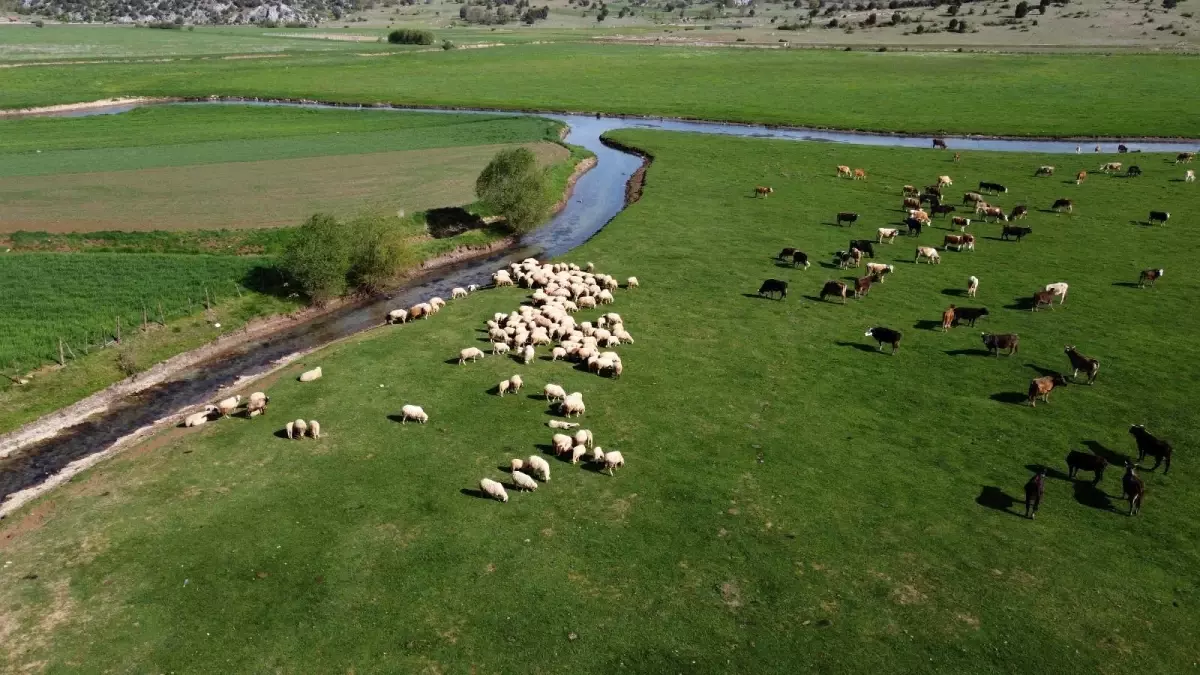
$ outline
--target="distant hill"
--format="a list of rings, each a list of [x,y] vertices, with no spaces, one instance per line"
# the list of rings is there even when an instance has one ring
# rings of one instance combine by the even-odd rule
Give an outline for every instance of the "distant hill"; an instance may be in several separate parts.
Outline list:
[[[68,21],[90,21],[94,22],[192,24],[243,24],[267,22],[313,24],[325,19],[337,19],[356,8],[358,0],[19,0],[22,11]]]

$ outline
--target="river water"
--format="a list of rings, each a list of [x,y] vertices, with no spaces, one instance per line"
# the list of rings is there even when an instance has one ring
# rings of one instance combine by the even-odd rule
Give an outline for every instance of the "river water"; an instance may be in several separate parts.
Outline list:
[[[639,157],[604,145],[599,138],[606,132],[624,127],[800,141],[900,147],[930,148],[931,137],[890,135],[644,118],[601,117],[565,114],[539,114],[565,123],[570,129],[564,141],[587,148],[597,156],[598,164],[579,179],[567,204],[548,224],[525,236],[515,249],[439,269],[414,279],[391,294],[292,327],[264,339],[248,343],[112,406],[108,411],[0,461],[0,501],[15,492],[36,485],[78,459],[106,449],[117,440],[182,409],[211,401],[218,396],[221,387],[232,384],[238,377],[264,372],[280,359],[381,324],[390,309],[409,306],[435,295],[448,297],[452,287],[489,283],[492,270],[525,257],[549,258],[563,255],[588,240],[624,208],[625,184],[642,163]],[[949,137],[944,137],[952,150],[970,150],[1075,153],[1079,143],[1072,141]],[[1128,141],[1129,149],[1150,152],[1195,151],[1200,141]],[[136,104],[53,113],[58,117],[121,113],[144,104]],[[335,107],[325,105],[251,101],[212,101],[168,105],[270,105],[316,107]],[[419,110],[423,112],[502,114],[497,111]],[[1107,143],[1104,152],[1116,152],[1116,143]],[[404,111],[410,109],[369,107],[363,109]],[[1085,143],[1083,151],[1093,151],[1095,143]]]

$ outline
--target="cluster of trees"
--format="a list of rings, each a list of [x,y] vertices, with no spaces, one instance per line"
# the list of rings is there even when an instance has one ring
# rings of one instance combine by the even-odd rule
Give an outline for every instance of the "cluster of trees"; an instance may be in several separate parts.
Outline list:
[[[343,222],[328,214],[315,214],[302,225],[282,256],[280,270],[314,302],[321,303],[353,290],[370,292],[385,288],[388,282],[419,261],[400,227],[401,221],[393,217],[366,216]]]
[[[234,0],[230,2],[222,0],[20,0],[20,12],[54,17],[66,21],[103,22],[126,20],[150,23],[153,27],[172,29],[185,23],[244,24],[264,22],[314,24],[327,14],[339,18],[345,12],[356,10],[359,0]]]
[[[430,31],[426,30],[404,29],[392,30],[388,35],[388,43],[396,44],[432,45],[434,41],[434,34]]]
[[[546,170],[538,166],[535,155],[527,148],[514,148],[500,151],[478,176],[476,183],[476,196],[482,206],[504,218],[505,226],[514,233],[523,233],[532,230],[546,218],[553,203],[553,196],[550,191],[550,184]]]
[[[549,6],[539,8],[531,6],[529,0],[468,0],[468,3],[459,8],[459,18],[470,23],[486,25],[502,25],[519,20],[529,25],[533,24],[539,20],[545,20],[549,14]]]

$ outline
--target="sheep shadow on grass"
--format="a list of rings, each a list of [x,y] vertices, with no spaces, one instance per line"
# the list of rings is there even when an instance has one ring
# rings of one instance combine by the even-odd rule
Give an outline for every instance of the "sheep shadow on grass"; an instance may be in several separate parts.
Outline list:
[[[1111,466],[1119,468],[1123,467],[1126,461],[1132,461],[1132,458],[1113,450],[1094,440],[1085,440],[1081,443],[1095,455],[1102,457],[1109,462]]]
[[[481,490],[468,488],[460,488],[460,493],[466,496],[480,498],[480,499],[491,500],[492,498]]]
[[[407,422],[402,414],[390,414],[386,417],[391,421],[397,423],[406,424]],[[420,424],[414,420],[413,423],[416,424]]]
[[[273,435],[277,438],[288,440],[295,440],[293,439],[289,439],[287,433],[286,429],[280,429],[275,431]]]
[[[1055,480],[1069,480],[1069,476],[1061,471],[1043,464],[1028,464],[1024,467],[1032,473],[1037,473],[1039,470],[1046,469],[1046,477]]]
[[[976,503],[987,508],[1006,513],[1019,517],[1023,515],[1013,510],[1014,505],[1017,504],[1017,500],[1006,493],[1000,487],[994,486],[983,486],[980,495],[975,499]]]
[[[879,350],[875,347],[859,342],[837,341],[834,344],[838,346],[855,348],[860,351],[871,353],[877,353]]]
[[[1107,511],[1115,511],[1112,498],[1089,481],[1076,481],[1074,484],[1074,496],[1076,501],[1081,505],[1100,510]]]
[[[1024,392],[999,392],[988,397],[994,401],[1007,404],[1022,405],[1028,402],[1028,395]]]
[[[451,365],[459,365],[459,360],[456,356],[451,358],[444,361],[444,364]]]
[[[554,449],[552,444],[535,444],[534,447],[539,455],[545,455],[556,456]]]

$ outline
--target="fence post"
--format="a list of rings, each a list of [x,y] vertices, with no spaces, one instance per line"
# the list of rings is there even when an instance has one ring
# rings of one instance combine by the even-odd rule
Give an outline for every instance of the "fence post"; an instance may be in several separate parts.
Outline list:
[[[58,359],[60,366],[65,366],[65,360],[63,346],[63,342],[60,336],[58,340]]]
[[[118,314],[116,317],[116,342],[119,343],[121,342],[121,333],[120,318]]]

